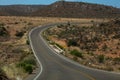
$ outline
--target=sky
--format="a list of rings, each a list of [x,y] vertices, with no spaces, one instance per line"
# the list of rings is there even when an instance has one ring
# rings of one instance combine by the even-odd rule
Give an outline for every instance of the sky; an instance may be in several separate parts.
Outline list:
[[[0,0],[0,5],[8,5],[21,4],[37,4],[35,5],[44,4],[45,5],[50,4],[56,1],[59,1],[57,0]],[[108,5],[120,8],[120,0],[65,0],[68,1],[72,1],[83,2],[94,3],[101,4]]]

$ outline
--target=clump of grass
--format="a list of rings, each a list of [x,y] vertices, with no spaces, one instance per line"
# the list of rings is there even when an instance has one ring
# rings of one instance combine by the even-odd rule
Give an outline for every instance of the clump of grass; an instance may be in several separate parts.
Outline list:
[[[15,79],[15,80],[19,77],[21,79],[23,79],[26,75],[27,77],[27,74],[23,72],[25,71],[21,68],[16,67],[15,64],[9,64],[11,65],[6,65],[2,67],[2,69],[5,73],[8,78],[11,79]]]
[[[30,43],[28,39],[26,41],[27,46],[28,45],[30,44]]]
[[[99,55],[98,58],[99,63],[104,63],[105,59],[104,55]]]
[[[22,31],[16,31],[16,32],[15,36],[18,37],[22,38],[20,37],[24,36],[24,32]]]
[[[83,58],[83,54],[77,50],[75,49],[71,51],[70,54],[71,54],[78,57]]]
[[[34,68],[35,68],[36,64],[36,62],[33,56],[28,56],[30,57],[25,58],[23,61],[19,62],[16,66],[23,69],[24,71],[30,74],[32,73]]]
[[[3,70],[0,68],[0,79],[3,80],[8,80],[8,78]]]

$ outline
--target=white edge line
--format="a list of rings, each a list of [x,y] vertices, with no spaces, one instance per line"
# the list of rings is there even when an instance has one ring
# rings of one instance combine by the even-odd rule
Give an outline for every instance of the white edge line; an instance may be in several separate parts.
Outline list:
[[[120,73],[112,72],[102,70],[90,68],[83,65],[76,63],[78,62],[75,62],[71,61],[73,62],[69,61],[69,59],[68,58],[64,58],[62,57],[58,54],[49,46],[48,45],[45,40],[44,38],[43,40],[43,36],[42,38],[41,34],[45,29],[48,29],[46,28],[42,30],[42,32],[40,32],[40,36],[41,38],[48,47],[50,49],[57,55],[62,58],[69,62],[70,62],[78,66],[80,66],[88,69],[95,70],[103,72],[116,74],[120,74]],[[30,36],[33,31],[34,30],[40,27],[41,26],[37,27],[36,27],[32,29],[29,33],[29,37],[31,48],[35,57],[36,58],[38,62],[40,67],[40,71],[38,75],[34,78],[34,80],[38,80],[36,79],[42,74],[43,68],[42,64],[35,53],[35,51],[33,47],[32,42]]]
[[[34,55],[38,62],[40,67],[40,71],[39,74],[32,80],[37,80],[38,77],[42,74],[43,68],[42,64],[39,59],[35,53],[35,51],[33,47],[33,44],[30,37],[32,32],[36,29],[40,27],[36,27],[32,29],[29,33],[29,37],[30,45]]]
[[[77,66],[82,67],[86,69],[92,70],[95,71],[95,70],[101,72],[103,72],[111,74],[116,74],[120,75],[120,73],[112,71],[111,72],[109,71],[102,70],[94,68],[88,67],[84,65],[80,64],[79,63],[72,60],[63,56],[63,55],[58,54],[55,50],[53,50],[53,48],[49,46],[49,42],[48,44],[47,41],[41,36],[42,32],[46,30],[48,28],[44,28],[40,33],[40,35],[39,35],[42,40],[46,45],[46,47],[47,45],[49,49],[53,51],[54,54],[58,55],[59,57]],[[52,27],[53,27],[53,26],[52,25]],[[51,28],[51,27],[50,26],[50,28]]]

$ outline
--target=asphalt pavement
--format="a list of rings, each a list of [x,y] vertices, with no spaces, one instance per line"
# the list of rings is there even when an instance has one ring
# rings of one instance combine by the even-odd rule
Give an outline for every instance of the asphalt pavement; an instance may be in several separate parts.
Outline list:
[[[41,32],[45,29],[52,26],[57,25],[55,24],[50,24],[52,25],[48,25],[35,28],[30,32],[29,37],[31,46],[35,56],[40,66],[39,70],[37,75],[30,79],[33,80],[120,80],[120,73],[119,73],[104,71],[96,69],[89,68],[82,65],[67,58],[62,55],[57,53],[52,49],[51,49],[47,43],[43,38],[41,35]]]

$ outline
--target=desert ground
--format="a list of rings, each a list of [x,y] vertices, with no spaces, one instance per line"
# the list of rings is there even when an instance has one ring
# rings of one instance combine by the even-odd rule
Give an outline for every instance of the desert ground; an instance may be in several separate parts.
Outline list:
[[[55,23],[66,22],[74,22],[87,23],[91,23],[91,21],[98,22],[103,22],[108,20],[106,19],[89,19],[83,18],[85,19],[77,18],[63,18],[45,17],[25,17],[7,16],[0,16],[0,24],[1,30],[0,30],[2,34],[0,36],[0,67],[2,72],[0,73],[6,78],[14,80],[18,78],[22,78],[21,79],[26,77],[30,74],[38,67],[37,64],[36,60],[33,54],[29,44],[28,35],[29,31],[35,27],[42,26],[40,25],[45,25]],[[30,70],[25,69],[27,68],[30,68]],[[89,24],[85,24],[83,25],[87,25]],[[29,62],[33,61],[32,62],[32,63]]]

